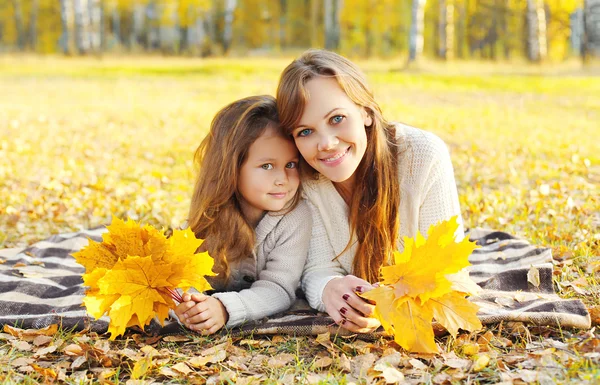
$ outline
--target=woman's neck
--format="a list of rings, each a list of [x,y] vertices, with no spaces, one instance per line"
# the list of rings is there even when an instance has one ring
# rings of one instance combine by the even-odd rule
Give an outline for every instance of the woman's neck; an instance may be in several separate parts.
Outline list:
[[[355,175],[353,174],[350,178],[344,181],[340,182],[332,182],[335,188],[339,194],[343,199],[348,206],[349,206],[352,200],[354,189]]]

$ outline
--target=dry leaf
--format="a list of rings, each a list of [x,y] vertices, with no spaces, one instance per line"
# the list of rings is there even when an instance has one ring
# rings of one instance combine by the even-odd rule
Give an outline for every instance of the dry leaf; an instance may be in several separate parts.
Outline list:
[[[318,370],[323,369],[329,367],[333,363],[333,359],[329,356],[320,356],[315,359],[315,360],[312,365],[313,370]]]
[[[474,372],[478,372],[482,370],[487,367],[487,366],[490,361],[490,357],[486,354],[482,354],[477,356],[476,357],[475,355],[473,364],[472,369]]]
[[[268,361],[268,366],[274,368],[280,368],[287,365],[288,363],[292,362],[295,358],[296,357],[292,354],[288,353],[282,353],[284,354],[279,354],[275,357],[271,357]]]
[[[529,270],[527,274],[527,281],[537,288],[539,287],[540,283],[540,281],[539,270],[533,266],[529,269]]]
[[[193,370],[187,365],[183,362],[181,362],[172,366],[171,369],[180,373],[184,375],[188,375],[188,374],[193,372]]]
[[[190,341],[190,337],[183,335],[172,335],[164,337],[161,339],[166,342],[185,342]]]
[[[131,372],[131,375],[132,379],[138,379],[145,376],[148,371],[152,368],[152,356],[146,356],[136,362],[135,363]]]

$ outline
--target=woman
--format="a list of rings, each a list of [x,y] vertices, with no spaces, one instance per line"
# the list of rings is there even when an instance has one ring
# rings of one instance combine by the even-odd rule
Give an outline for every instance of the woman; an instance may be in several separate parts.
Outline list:
[[[370,316],[375,308],[356,294],[369,290],[378,279],[379,267],[391,263],[393,250],[403,250],[402,236],[414,237],[417,231],[425,234],[431,225],[456,215],[460,216],[458,197],[451,161],[446,145],[435,135],[406,125],[390,123],[384,119],[363,74],[355,64],[335,53],[322,50],[310,50],[291,63],[282,73],[277,91],[277,103],[283,129],[292,136],[302,156],[301,164],[304,191],[313,215],[313,228],[308,260],[303,273],[302,287],[311,306],[330,315],[335,322],[353,332],[368,332],[378,328],[379,322]],[[461,225],[458,237],[464,236]]]

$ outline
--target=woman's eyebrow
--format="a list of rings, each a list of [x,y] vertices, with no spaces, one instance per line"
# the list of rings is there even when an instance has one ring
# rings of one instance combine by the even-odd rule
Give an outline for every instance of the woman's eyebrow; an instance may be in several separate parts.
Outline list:
[[[336,107],[332,109],[323,116],[323,118],[327,118],[331,113],[339,109],[341,109],[341,107]],[[304,124],[299,124],[295,129],[295,130],[306,127],[308,126]]]

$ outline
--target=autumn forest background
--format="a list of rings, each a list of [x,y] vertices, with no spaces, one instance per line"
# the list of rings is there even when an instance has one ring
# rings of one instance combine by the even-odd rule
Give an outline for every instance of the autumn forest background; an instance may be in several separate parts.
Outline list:
[[[323,384],[384,383],[379,369],[393,365],[408,383],[591,384],[600,381],[600,197],[600,0],[41,0],[0,0],[0,248],[23,247],[58,233],[106,225],[114,215],[166,228],[180,227],[186,219],[195,171],[192,158],[216,111],[233,100],[253,94],[274,94],[281,70],[307,47],[329,48],[353,59],[366,73],[386,117],[437,133],[450,148],[465,226],[495,228],[553,249],[555,290],[562,298],[579,298],[591,309],[593,330],[574,330],[518,324],[491,325],[482,331],[438,338],[442,356],[409,355],[386,339],[368,342],[331,336],[307,337],[280,336],[237,339],[225,335],[209,338],[191,334],[160,339],[136,333],[116,342],[94,334],[62,331],[35,345],[0,332],[0,383],[31,383],[58,381],[65,383],[319,383]],[[189,364],[194,356],[204,362],[200,367]]]

